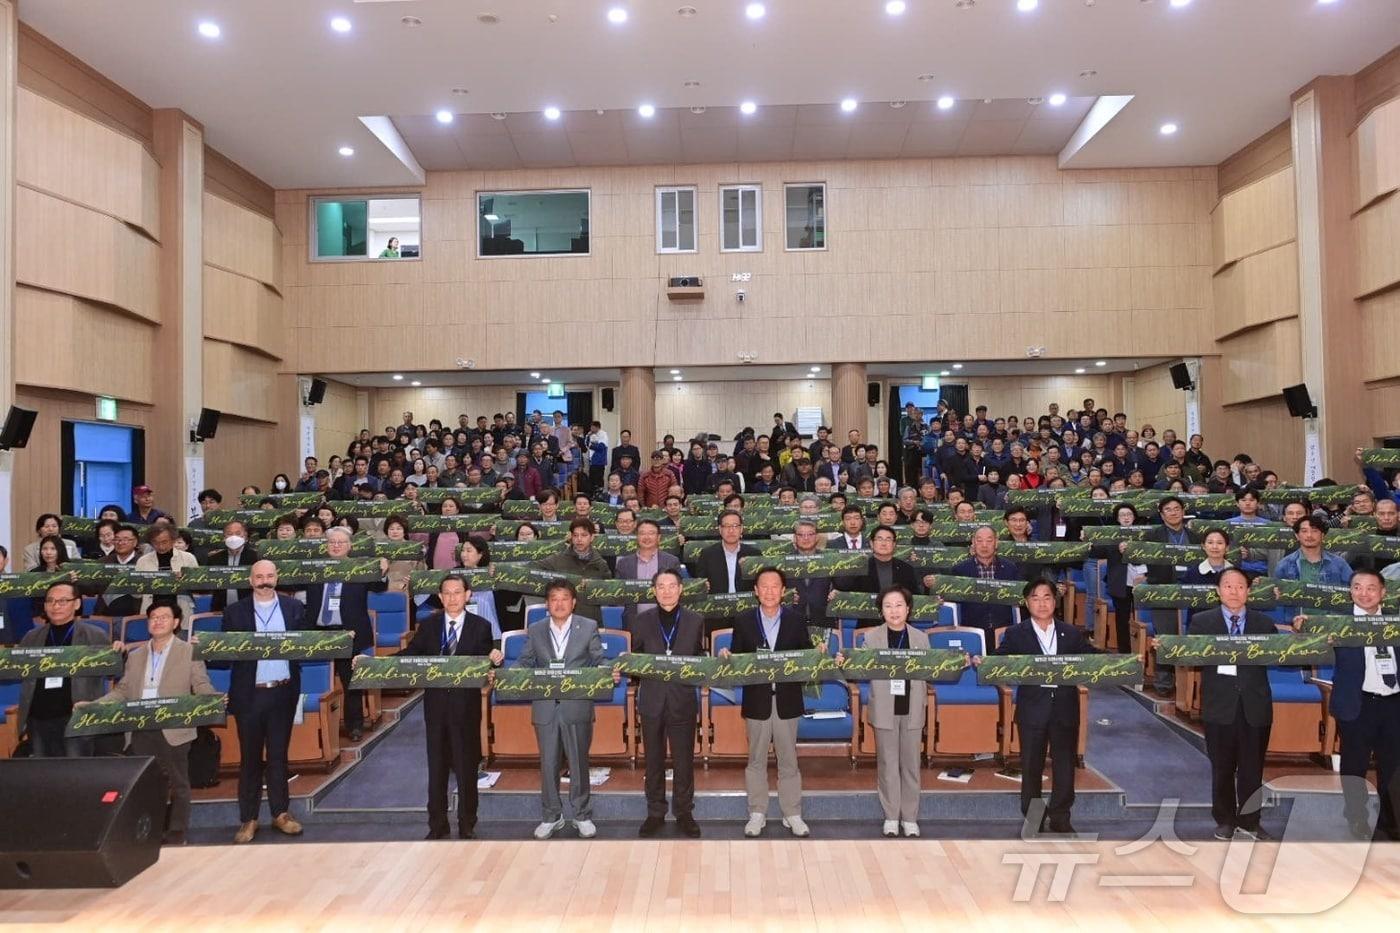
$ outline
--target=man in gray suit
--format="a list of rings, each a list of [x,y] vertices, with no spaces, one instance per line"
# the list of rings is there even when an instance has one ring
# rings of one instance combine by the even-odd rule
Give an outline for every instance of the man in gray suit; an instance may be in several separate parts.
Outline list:
[[[677,556],[658,550],[661,533],[659,524],[651,519],[643,519],[637,523],[636,536],[638,548],[637,553],[619,556],[616,561],[615,578],[627,580],[652,580],[658,572],[665,570],[676,570],[680,562]],[[644,603],[633,606],[627,606],[624,610],[624,627],[629,631],[633,631],[636,618],[640,612],[655,608],[655,603]]]
[[[589,778],[589,756],[595,712],[593,700],[535,700],[532,705],[532,719],[540,751],[543,819],[534,832],[535,839],[547,839],[565,826],[559,790],[561,752],[569,761],[571,775],[570,798],[575,826],[582,838],[592,838],[597,830],[592,820]],[[545,596],[548,618],[528,626],[526,644],[515,665],[524,668],[559,669],[602,666],[606,663],[597,621],[573,614],[578,599],[574,586],[563,579],[549,583]],[[620,674],[614,672],[614,682],[620,681]]]

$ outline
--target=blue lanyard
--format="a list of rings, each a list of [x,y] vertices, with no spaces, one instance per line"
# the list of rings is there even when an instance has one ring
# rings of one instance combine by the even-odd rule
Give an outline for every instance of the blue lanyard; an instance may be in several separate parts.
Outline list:
[[[53,646],[64,646],[71,645],[76,625],[71,621],[66,627],[65,640],[61,642],[54,641],[54,636],[55,626],[51,625],[46,635],[46,644]]]
[[[255,626],[259,632],[269,631],[268,627],[280,608],[280,604],[274,601],[273,608],[265,619],[259,613],[255,603],[253,607],[255,618]]]
[[[672,655],[672,645],[677,633],[679,625],[679,618],[678,614],[676,620],[669,633],[669,635],[664,625],[659,625],[660,630],[666,646],[666,655]]]

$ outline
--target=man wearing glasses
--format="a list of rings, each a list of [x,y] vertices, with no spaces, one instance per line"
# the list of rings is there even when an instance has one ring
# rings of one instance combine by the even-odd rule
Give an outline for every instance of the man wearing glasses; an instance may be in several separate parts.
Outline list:
[[[104,678],[100,676],[82,677],[42,676],[23,681],[18,712],[21,730],[27,730],[35,757],[88,757],[93,751],[91,738],[66,738],[64,733],[75,702],[96,700],[105,693]],[[110,643],[120,651],[120,642],[112,643],[108,633],[100,626],[76,620],[80,597],[76,586],[68,581],[52,584],[46,591],[44,602],[45,622],[26,633],[19,643],[20,647],[64,647],[72,645],[106,646]]]

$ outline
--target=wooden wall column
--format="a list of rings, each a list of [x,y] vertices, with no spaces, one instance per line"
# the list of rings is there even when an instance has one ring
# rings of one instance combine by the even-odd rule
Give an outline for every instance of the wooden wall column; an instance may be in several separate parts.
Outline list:
[[[851,429],[860,429],[864,439],[869,440],[869,407],[867,395],[867,366],[863,363],[834,363],[831,368],[832,376],[832,439],[843,446],[846,442],[847,434]]]
[[[620,430],[630,430],[633,444],[641,453],[643,462],[638,467],[644,471],[649,465],[649,452],[654,450],[657,442],[656,409],[656,391],[654,371],[648,367],[625,367],[620,370],[619,413],[619,434],[615,436],[614,443],[619,443]]]

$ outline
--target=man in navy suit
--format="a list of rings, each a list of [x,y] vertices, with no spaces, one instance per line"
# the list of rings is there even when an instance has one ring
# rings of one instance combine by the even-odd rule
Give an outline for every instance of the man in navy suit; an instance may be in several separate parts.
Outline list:
[[[1080,721],[1078,688],[1073,686],[1048,687],[1025,685],[1016,688],[1016,721],[1020,737],[1021,811],[1027,817],[1033,802],[1042,798],[1043,772],[1047,748],[1052,758],[1052,787],[1050,801],[1039,824],[1031,832],[1042,832],[1047,824],[1051,833],[1075,833],[1069,817],[1075,797],[1074,782]],[[1022,593],[1030,618],[1007,629],[994,655],[1062,655],[1100,653],[1081,630],[1054,618],[1058,592],[1053,581],[1042,578],[1026,583]]]
[[[778,768],[778,794],[783,825],[800,838],[810,834],[801,814],[801,780],[796,751],[797,728],[804,710],[801,683],[778,683],[742,687],[741,709],[748,739],[748,761],[745,776],[749,818],[744,830],[746,836],[759,836],[765,826],[768,807],[768,758],[770,745],[775,751]],[[782,604],[787,578],[779,569],[768,567],[756,573],[754,588],[760,606],[734,617],[731,646],[718,652],[722,658],[734,654],[808,649],[812,646],[801,614]]]
[[[240,748],[239,805],[241,826],[234,838],[235,843],[250,843],[257,830],[264,781],[274,828],[287,835],[300,835],[303,827],[289,814],[288,752],[300,688],[300,662],[285,660],[228,661],[231,670],[227,711],[236,718]],[[250,570],[251,596],[235,601],[223,610],[221,631],[296,631],[308,628],[303,607],[299,600],[277,594],[277,568],[271,560],[258,560]]]
[[[1400,779],[1396,779],[1400,758],[1400,684],[1397,680],[1397,662],[1400,658],[1400,643],[1381,647],[1336,647],[1330,707],[1341,737],[1341,766],[1345,817],[1352,835],[1362,840],[1374,836],[1367,820],[1368,790],[1365,781],[1373,756],[1376,761],[1380,810],[1374,838],[1398,840],[1396,814],[1400,809]],[[1355,570],[1350,585],[1354,616],[1381,615],[1385,589],[1382,575],[1370,569]]]
[[[371,592],[383,592],[388,584],[382,579],[377,582],[332,582],[308,585],[306,589],[306,616],[311,627],[335,630],[349,630],[353,632],[353,658],[374,647],[374,634],[369,614],[368,597]],[[349,689],[352,671],[351,657],[334,661],[335,672],[344,691],[345,726],[352,742],[360,742],[364,726],[363,691]],[[352,537],[348,528],[334,527],[326,530],[326,553],[331,559],[348,560],[351,551]],[[381,572],[387,573],[388,560],[380,558]]]

